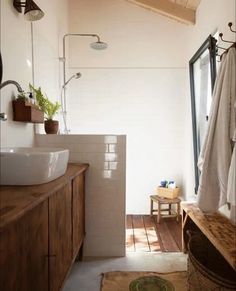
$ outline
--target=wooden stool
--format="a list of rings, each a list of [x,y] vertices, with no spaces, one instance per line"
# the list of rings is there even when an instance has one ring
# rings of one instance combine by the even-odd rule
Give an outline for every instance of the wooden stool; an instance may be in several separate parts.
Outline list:
[[[177,222],[179,221],[180,211],[180,204],[181,200],[178,198],[171,199],[160,197],[156,195],[151,195],[150,198],[151,203],[150,214],[152,217],[154,212],[157,212],[157,222],[160,223],[162,215],[163,217],[176,217]],[[158,205],[158,209],[153,209],[153,202],[157,203]],[[177,206],[177,211],[174,211],[172,208],[172,204],[176,204]],[[161,205],[163,204],[168,204],[168,208],[163,208],[162,210]],[[165,212],[168,211],[168,214],[165,214],[163,215],[162,212]]]

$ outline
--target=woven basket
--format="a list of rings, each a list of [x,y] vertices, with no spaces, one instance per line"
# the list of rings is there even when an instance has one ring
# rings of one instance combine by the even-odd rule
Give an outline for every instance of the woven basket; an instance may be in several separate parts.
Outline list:
[[[173,199],[179,196],[180,194],[180,188],[177,187],[173,189],[169,188],[161,187],[157,187],[157,195],[160,197],[168,198],[169,199]]]
[[[189,241],[188,248],[189,252],[188,265],[188,291],[211,291],[215,290],[220,291],[229,291],[236,290],[236,273],[222,256],[210,242],[206,237],[200,234],[192,236]]]

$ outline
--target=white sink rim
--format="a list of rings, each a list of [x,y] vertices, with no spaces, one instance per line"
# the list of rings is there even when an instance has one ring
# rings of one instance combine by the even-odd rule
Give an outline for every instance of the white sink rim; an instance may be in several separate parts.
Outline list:
[[[49,182],[58,178],[63,175],[66,171],[69,157],[69,149],[46,147],[5,147],[0,149],[0,161],[1,165],[0,178],[0,185],[32,185],[43,184]]]
[[[51,153],[62,152],[69,149],[60,148],[46,147],[2,147],[1,149],[0,147],[0,152],[1,156],[3,154],[29,155],[39,155]]]

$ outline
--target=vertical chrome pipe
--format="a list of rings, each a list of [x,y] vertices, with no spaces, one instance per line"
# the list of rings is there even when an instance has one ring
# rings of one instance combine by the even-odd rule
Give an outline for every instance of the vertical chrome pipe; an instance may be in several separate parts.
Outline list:
[[[65,47],[65,39],[67,35],[64,35],[63,40],[63,96],[62,100],[63,98],[62,110],[64,113],[62,114],[66,114],[66,99],[65,101],[66,97],[66,85],[65,87],[66,79],[66,64]]]
[[[64,112],[65,116],[67,114],[66,97],[66,37],[71,36],[91,37],[96,37],[98,42],[100,42],[100,37],[96,34],[88,34],[72,33],[68,33],[70,34],[65,34],[63,37],[63,101],[62,108]]]
[[[34,49],[34,34],[33,23],[31,20],[31,57],[32,65],[31,63],[32,67],[32,84],[34,88],[35,86],[35,64]]]

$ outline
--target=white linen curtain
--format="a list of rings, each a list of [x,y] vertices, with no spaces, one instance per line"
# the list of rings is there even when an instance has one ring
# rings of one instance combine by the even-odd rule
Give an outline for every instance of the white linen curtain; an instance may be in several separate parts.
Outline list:
[[[235,111],[236,95],[236,50],[233,46],[223,57],[215,85],[212,101],[209,123],[203,146],[199,158],[198,165],[201,173],[197,198],[197,202],[200,209],[205,212],[212,212],[217,210],[228,201],[233,205],[235,205],[236,196],[235,189],[236,179],[232,169],[235,168],[235,155],[233,158],[233,141],[236,128],[236,115]],[[234,192],[227,194],[228,185],[233,185],[233,187],[229,186]],[[230,176],[229,174],[230,164],[231,166]],[[227,201],[227,195],[229,200]]]
[[[208,85],[210,82],[209,78],[210,60],[209,54],[205,54],[207,55],[205,57],[200,59],[200,95],[199,102],[198,115],[199,115],[197,119],[198,121],[198,128],[197,137],[198,139],[197,144],[198,144],[200,148],[203,144],[205,135],[207,130],[208,123],[206,119],[206,117],[208,114],[207,110],[208,94]]]

